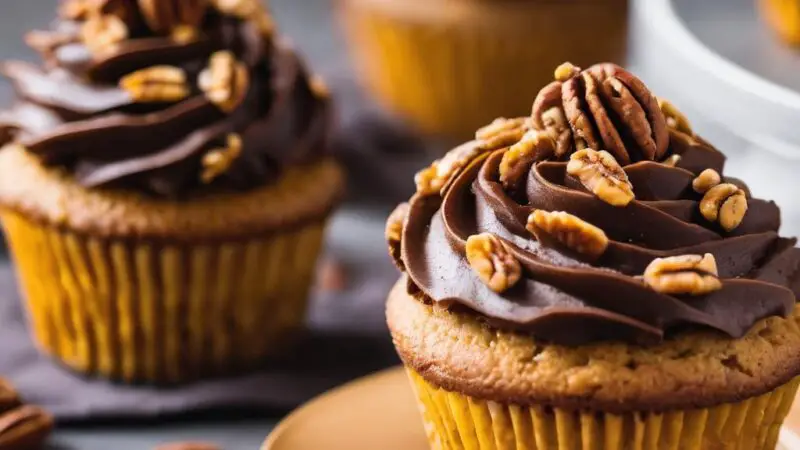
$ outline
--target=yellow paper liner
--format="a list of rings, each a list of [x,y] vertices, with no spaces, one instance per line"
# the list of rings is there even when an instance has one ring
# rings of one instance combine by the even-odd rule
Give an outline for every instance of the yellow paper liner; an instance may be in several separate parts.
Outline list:
[[[757,0],[762,14],[768,24],[787,42],[794,45],[800,45],[800,0]]]
[[[449,135],[456,138],[469,138],[477,128],[500,116],[521,116],[530,114],[531,105],[538,91],[553,79],[553,70],[566,59],[585,65],[603,61],[622,62],[625,52],[627,13],[624,0],[576,2],[499,2],[440,2],[436,14],[405,11],[418,6],[389,6],[403,1],[392,2],[373,0],[342,0],[342,15],[351,46],[366,84],[384,104],[408,118],[424,131]]]
[[[144,241],[130,241],[91,237],[44,226],[9,211],[1,216],[16,265],[34,335],[41,349],[77,371],[129,382],[175,383],[210,375],[221,374],[263,363],[265,357],[278,352],[292,333],[302,326],[314,267],[321,245],[324,223],[318,222],[244,241],[173,245]]]
[[[780,427],[789,411],[800,382],[799,378],[763,395],[732,404],[725,404],[710,408],[659,413],[651,412],[636,412],[620,415],[610,414],[597,411],[576,411],[544,406],[522,406],[483,400],[442,389],[428,382],[412,369],[407,369],[419,406],[431,448],[435,450],[679,450],[774,450],[778,440]]]

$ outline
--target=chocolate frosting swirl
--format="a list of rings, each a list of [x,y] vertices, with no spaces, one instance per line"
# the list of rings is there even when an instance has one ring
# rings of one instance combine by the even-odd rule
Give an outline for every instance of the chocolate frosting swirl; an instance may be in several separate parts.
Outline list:
[[[703,195],[692,190],[693,179],[707,168],[723,172],[724,156],[701,138],[669,128],[664,150],[646,151],[634,146],[639,161],[623,165],[636,197],[624,207],[610,205],[585,188],[578,179],[567,172],[567,163],[556,156],[530,164],[522,188],[512,192],[500,180],[500,165],[508,147],[494,149],[477,140],[470,145],[478,149],[442,189],[442,194],[420,191],[409,201],[400,239],[392,242],[399,267],[408,275],[409,291],[425,300],[477,314],[494,326],[532,333],[536,338],[574,346],[600,340],[622,340],[638,343],[655,343],[682,329],[700,327],[714,330],[740,338],[760,319],[775,315],[787,316],[793,309],[800,286],[800,252],[794,248],[795,240],[779,237],[780,213],[775,203],[753,198],[745,188],[748,209],[740,225],[730,232],[706,220],[697,210]],[[638,278],[655,258],[708,253],[715,256],[722,288],[703,296],[674,295],[656,291]],[[538,240],[525,226],[533,210],[565,211],[605,231],[609,243],[599,259],[589,259],[546,240]],[[500,294],[489,288],[472,269],[464,252],[469,236],[491,232],[502,241],[521,266],[521,280]],[[601,65],[582,73],[612,70],[628,83],[638,83],[637,104],[651,95],[640,81],[617,66]],[[662,111],[644,116],[656,121],[647,136],[657,136],[656,128],[668,129]],[[596,133],[599,124],[591,119],[583,124]],[[649,140],[658,150],[660,137]],[[535,118],[525,125],[536,129]],[[723,180],[744,187],[739,180]]]
[[[283,165],[310,162],[326,152],[331,118],[328,96],[320,82],[311,76],[292,48],[266,29],[267,13],[244,0],[237,3],[254,7],[232,13],[200,0],[135,1],[131,0],[69,0],[62,9],[74,11],[62,14],[52,30],[31,32],[27,42],[43,55],[43,66],[16,61],[4,63],[3,73],[12,80],[19,99],[13,107],[0,114],[0,144],[16,141],[41,158],[43,163],[62,167],[73,173],[79,183],[88,187],[106,186],[135,189],[154,196],[178,197],[219,190],[244,190],[275,181]],[[233,108],[225,109],[202,89],[198,80],[216,51],[230,51],[245,69],[248,81]],[[186,93],[178,98],[143,101],[123,85],[123,78],[140,70],[167,65],[185,73]],[[218,175],[203,180],[204,155],[226,146],[232,133],[239,137],[237,152]],[[102,48],[96,47],[111,31],[101,28],[91,35],[95,21],[109,20],[127,36]],[[178,21],[191,16],[194,23],[169,25],[169,18]],[[180,8],[193,8],[188,14]]]

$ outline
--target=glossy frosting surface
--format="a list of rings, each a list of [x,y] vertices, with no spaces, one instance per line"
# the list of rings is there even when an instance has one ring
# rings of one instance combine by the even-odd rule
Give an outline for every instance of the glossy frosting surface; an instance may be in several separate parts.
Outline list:
[[[311,161],[326,151],[330,120],[329,101],[325,90],[309,73],[294,51],[268,28],[268,13],[256,7],[232,12],[218,7],[224,1],[74,0],[65,3],[61,15],[50,30],[33,32],[26,39],[43,57],[41,66],[15,60],[4,64],[3,73],[12,80],[19,101],[0,115],[1,142],[18,141],[46,164],[66,168],[85,187],[111,186],[132,189],[161,197],[178,197],[219,190],[246,190],[275,181],[284,166]],[[214,53],[229,51],[246,71],[246,84],[239,84],[232,107],[222,107],[202,87],[202,78]],[[185,93],[172,97],[142,99],[125,86],[125,78],[140,71],[165,66],[183,73]],[[233,134],[237,137],[237,150],[213,176],[203,177],[207,154],[227,147]],[[124,28],[126,36],[102,47],[98,46],[111,32],[95,24],[105,20]]]
[[[610,339],[641,343],[657,342],[680,330],[697,327],[714,329],[732,337],[742,337],[758,319],[774,315],[787,316],[793,308],[800,285],[797,272],[800,254],[794,247],[795,240],[779,237],[780,213],[775,203],[751,197],[744,184],[724,176],[724,157],[717,149],[690,132],[668,126],[662,112],[645,107],[633,126],[625,114],[615,114],[608,97],[600,96],[593,110],[585,81],[575,86],[584,74],[608,72],[610,65],[585,71],[558,86],[563,95],[555,100],[570,121],[560,137],[558,131],[552,134],[561,150],[554,156],[530,165],[519,189],[509,189],[500,181],[499,168],[508,147],[495,148],[479,140],[469,143],[477,149],[465,169],[456,172],[439,194],[419,192],[410,200],[398,249],[393,253],[409,278],[409,291],[422,299],[480,315],[491,325],[529,332],[540,339],[571,345]],[[632,186],[636,198],[625,207],[612,206],[595,195],[566,171],[570,154],[587,143],[581,125],[595,145],[614,150]],[[657,291],[642,281],[640,276],[654,259],[682,255],[704,255],[708,252],[715,257],[722,288],[704,295],[675,295]],[[533,210],[565,211],[603,230],[609,242],[599,259],[589,258],[546,240],[540,240],[525,227]],[[746,191],[748,208],[740,224],[730,232],[704,218],[698,209],[703,195],[693,190],[692,181],[706,169],[712,169]],[[469,236],[490,232],[502,240],[521,267],[521,280],[501,293],[489,288],[474,271],[464,253]],[[657,104],[640,81],[620,68],[612,68],[635,95],[637,105]],[[524,127],[545,130],[534,104],[534,116]],[[569,112],[568,100],[577,94],[579,112]],[[601,120],[616,131],[614,136],[597,123]],[[630,131],[635,126],[644,131],[646,140]],[[618,111],[631,111],[628,103]],[[585,119],[572,120],[581,113]]]

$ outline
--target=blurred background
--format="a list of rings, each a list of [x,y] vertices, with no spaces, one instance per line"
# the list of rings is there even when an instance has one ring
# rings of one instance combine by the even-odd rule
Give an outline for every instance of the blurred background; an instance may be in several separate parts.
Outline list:
[[[796,31],[774,20],[769,24],[759,18],[779,16],[765,0],[758,5],[752,0],[643,0],[504,1],[272,0],[270,4],[282,34],[293,42],[315,71],[326,79],[336,99],[339,116],[335,150],[348,168],[350,183],[347,204],[335,217],[320,268],[309,320],[310,344],[321,356],[312,365],[289,358],[282,369],[168,391],[145,387],[125,387],[73,377],[37,355],[26,337],[8,262],[0,264],[0,375],[10,377],[31,400],[52,408],[65,425],[54,435],[56,448],[97,449],[144,449],[166,440],[210,439],[230,449],[256,448],[279,418],[297,404],[346,380],[397,363],[383,324],[383,299],[398,275],[384,250],[383,221],[393,206],[413,192],[413,173],[496,117],[528,115],[535,93],[552,78],[553,69],[564,60],[583,66],[606,60],[624,63],[660,96],[669,99],[688,116],[697,132],[729,155],[727,173],[746,180],[756,196],[777,201],[782,206],[784,234],[800,235],[800,203],[795,199],[800,181],[800,52],[790,45]],[[0,58],[38,59],[22,40],[25,31],[46,26],[54,14],[55,0],[5,1],[0,19]],[[9,104],[13,97],[9,84],[1,82],[0,103]]]

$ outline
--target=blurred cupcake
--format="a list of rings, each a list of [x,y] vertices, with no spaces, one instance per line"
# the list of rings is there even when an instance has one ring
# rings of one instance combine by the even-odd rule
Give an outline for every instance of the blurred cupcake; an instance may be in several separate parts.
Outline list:
[[[688,122],[669,102],[659,102],[641,81],[617,65],[601,64],[582,71],[567,65],[558,69],[559,79],[544,89],[536,99],[532,117],[498,120],[478,132],[477,139],[457,148],[417,176],[418,192],[389,218],[386,233],[391,253],[404,274],[389,296],[386,314],[395,345],[412,379],[432,448],[575,449],[773,449],[800,381],[800,318],[795,311],[800,253],[794,246],[797,240],[778,237],[779,211],[776,204],[751,197],[744,183],[723,176],[724,155],[693,133]]]
[[[786,42],[793,45],[800,45],[800,1],[796,0],[757,0],[759,9],[763,18],[772,29]]]
[[[342,20],[359,69],[368,87],[390,109],[403,115],[424,131],[465,138],[481,125],[502,114],[523,115],[529,106],[528,101],[551,76],[550,70],[567,57],[580,65],[600,60],[622,61],[626,50],[627,20],[627,0],[548,2],[516,0],[411,1],[393,0],[339,0]]]
[[[125,1],[72,0],[64,3],[54,30],[31,32],[27,41],[43,55],[44,66],[9,61],[3,68],[18,93],[19,101],[0,118],[6,145],[0,151],[0,203],[3,223],[25,295],[33,332],[41,348],[75,370],[121,380],[168,383],[255,366],[285,345],[285,341],[302,325],[308,289],[327,218],[342,194],[343,174],[326,153],[332,108],[323,84],[309,73],[294,51],[273,34],[271,19],[256,1],[153,0]]]

